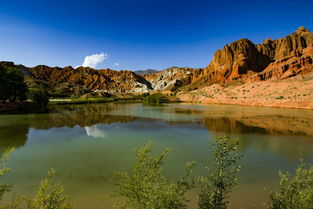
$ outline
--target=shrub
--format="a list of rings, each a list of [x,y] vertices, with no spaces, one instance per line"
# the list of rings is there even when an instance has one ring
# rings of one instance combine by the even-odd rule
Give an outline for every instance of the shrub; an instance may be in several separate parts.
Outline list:
[[[5,163],[10,157],[10,153],[14,150],[12,149],[8,149],[2,156],[0,160],[0,177],[4,175],[4,174],[10,170],[9,168],[6,168]],[[2,183],[0,181],[0,203],[2,199],[6,192],[10,191],[11,187],[11,185]]]
[[[67,197],[63,196],[64,189],[63,188],[61,184],[57,184],[55,185],[51,184],[51,181],[54,175],[55,175],[55,171],[53,169],[48,173],[48,177],[41,181],[41,183],[38,192],[35,197],[31,200],[28,200],[28,209],[70,209],[74,208],[73,203],[69,201]]]
[[[241,159],[242,155],[237,153],[237,149],[238,141],[233,144],[229,142],[231,140],[227,137],[218,138],[216,142],[211,144],[211,148],[213,160],[208,159],[207,171],[207,175],[200,177],[200,183],[199,204],[199,209],[225,209],[228,207],[229,201],[228,202],[229,195],[237,184],[237,180],[236,175],[239,171],[241,167],[236,164]]]
[[[284,99],[284,96],[278,96],[276,97],[274,98],[276,99]]]
[[[63,189],[61,184],[54,185],[50,184],[52,179],[55,174],[55,170],[51,170],[48,175],[48,177],[43,180],[40,185],[39,190],[35,197],[31,200],[27,200],[19,196],[14,195],[10,202],[5,205],[0,205],[0,209],[18,209],[22,208],[33,209],[73,209],[73,204],[67,198],[63,196]],[[5,173],[11,169],[5,167],[5,163],[9,158],[11,152],[15,149],[8,149],[2,156],[0,160],[0,177]],[[11,191],[11,185],[2,183],[0,181],[0,203],[6,192]],[[27,202],[27,205],[22,204]]]
[[[0,204],[0,208],[3,209],[18,209],[22,208],[20,206],[22,201],[22,197],[14,195],[13,195],[12,199],[5,204]],[[8,149],[2,156],[0,160],[0,177],[10,170],[10,169],[5,166],[5,162],[8,160],[9,160],[11,152],[15,151],[14,150],[13,148],[9,149]],[[1,203],[3,198],[6,194],[6,193],[11,191],[12,185],[0,182],[0,203]]]
[[[147,95],[144,99],[144,103],[149,104],[154,104],[159,105],[157,104],[167,103],[168,101],[166,96],[161,93],[156,93],[152,94],[148,96]]]
[[[269,209],[312,209],[313,205],[313,166],[307,166],[302,160],[300,165],[297,169],[294,177],[291,177],[290,173],[286,172],[286,173],[279,172],[280,180],[280,191],[276,192],[270,191],[269,194],[270,200],[268,204]]]
[[[176,181],[171,181],[163,175],[163,159],[169,154],[170,150],[166,149],[160,154],[154,157],[151,156],[152,144],[150,141],[145,147],[140,148],[135,151],[136,159],[136,163],[130,174],[122,172],[116,174],[118,179],[116,183],[118,187],[117,191],[115,191],[114,196],[120,196],[124,198],[124,200],[116,205],[117,208],[136,208],[149,209],[181,209],[187,207],[187,201],[185,197],[186,191],[191,188],[193,181],[189,179],[195,163],[187,163],[186,168],[186,176]]]

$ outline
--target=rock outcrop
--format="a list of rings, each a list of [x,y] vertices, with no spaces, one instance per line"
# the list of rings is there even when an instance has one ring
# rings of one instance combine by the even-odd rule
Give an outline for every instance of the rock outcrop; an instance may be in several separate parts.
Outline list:
[[[294,71],[297,71],[296,75],[311,72],[312,66],[312,52],[309,48],[313,45],[313,33],[301,26],[297,31],[286,37],[275,40],[267,39],[261,44],[254,45],[249,39],[242,39],[225,46],[222,50],[218,50],[214,55],[212,62],[205,68],[202,79],[204,79],[211,83],[225,83],[237,80],[247,81],[249,77],[255,77],[255,75],[263,72],[267,69],[266,71],[271,71],[268,68],[272,66],[279,65],[284,66],[285,70],[279,70],[286,74],[295,75]],[[285,78],[280,76],[276,77],[258,76],[262,79],[275,78],[280,79]],[[285,66],[290,63],[291,67]]]
[[[143,75],[145,79],[151,83],[152,89],[157,90],[165,90],[174,91],[178,89],[183,86],[190,84],[195,81],[195,78],[198,77],[202,70],[203,69],[197,68],[186,68],[172,67],[156,73],[148,74]]]
[[[309,30],[304,27],[299,27],[297,31],[283,38],[278,39],[276,40],[266,39],[262,44],[258,44],[257,47],[259,52],[264,55],[270,57],[270,59],[274,60],[278,60],[282,59],[286,57],[292,56],[296,53],[312,45],[313,43],[313,34]]]
[[[296,80],[298,79],[302,79],[304,75],[313,72],[313,45],[310,46],[300,51],[297,51],[291,55],[284,58],[271,63],[261,72],[254,74],[247,80],[254,81],[279,80],[288,79],[292,78]]]

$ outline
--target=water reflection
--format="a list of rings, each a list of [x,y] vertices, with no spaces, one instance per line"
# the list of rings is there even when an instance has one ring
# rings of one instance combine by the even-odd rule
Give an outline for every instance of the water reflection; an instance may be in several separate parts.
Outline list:
[[[8,147],[14,146],[18,148],[8,165],[14,172],[2,179],[17,186],[21,193],[34,192],[39,182],[50,168],[55,168],[58,172],[58,177],[65,185],[66,189],[80,208],[101,208],[97,201],[103,198],[104,193],[112,191],[112,186],[109,180],[113,172],[129,170],[134,161],[132,148],[142,146],[149,139],[153,140],[157,152],[167,147],[173,148],[173,153],[169,156],[165,170],[169,176],[181,176],[184,171],[184,163],[191,160],[197,161],[198,168],[202,168],[206,162],[208,151],[208,141],[222,135],[226,135],[240,139],[240,150],[245,154],[242,162],[243,168],[239,184],[240,197],[234,200],[234,208],[252,208],[257,203],[264,201],[264,186],[268,188],[273,185],[273,181],[277,183],[277,173],[279,169],[288,170],[294,169],[300,157],[313,163],[313,116],[312,111],[308,111],[216,105],[205,106],[197,105],[175,104],[156,107],[137,104],[94,104],[90,105],[66,106],[54,106],[49,114],[19,115],[0,115],[0,136],[1,154]],[[250,196],[253,190],[253,196],[247,200],[242,201],[242,197]],[[104,208],[112,208],[108,203]],[[198,174],[202,173],[201,169],[197,169]],[[245,205],[240,204],[245,201]]]
[[[76,126],[84,128],[88,136],[99,138],[106,138],[106,132],[113,128],[111,127],[104,128],[101,124],[128,124],[123,128],[131,128],[131,124],[140,121],[140,127],[134,126],[132,127],[139,130],[147,126],[148,129],[152,128],[156,130],[161,123],[154,124],[150,127],[151,122],[159,121],[163,121],[162,126],[181,127],[183,126],[195,129],[201,129],[206,128],[213,136],[217,136],[221,133],[240,137],[242,150],[246,150],[251,146],[257,147],[260,150],[278,150],[286,156],[296,156],[303,151],[301,143],[290,136],[299,136],[297,140],[301,140],[305,144],[310,144],[313,134],[313,121],[312,114],[308,114],[304,111],[294,110],[268,109],[256,108],[248,110],[241,107],[227,106],[201,106],[179,105],[170,105],[162,107],[147,107],[140,104],[100,104],[68,106],[54,106],[49,114],[19,115],[4,115],[0,116],[0,152],[2,152],[8,147],[20,147],[26,144],[27,139],[27,135],[30,128],[42,130],[47,130],[53,128],[67,127],[72,128]],[[258,139],[255,135],[253,140],[244,135],[248,134],[269,135],[266,139]],[[278,140],[272,135],[285,135]],[[291,144],[294,148],[290,149]],[[285,140],[283,144],[281,140]]]

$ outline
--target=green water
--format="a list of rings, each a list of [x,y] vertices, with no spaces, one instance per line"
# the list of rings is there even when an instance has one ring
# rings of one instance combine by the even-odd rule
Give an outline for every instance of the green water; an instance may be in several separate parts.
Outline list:
[[[243,168],[240,174],[239,186],[231,198],[231,208],[251,208],[256,205],[260,208],[264,208],[263,204],[266,200],[266,189],[272,189],[277,188],[279,170],[285,170],[292,171],[296,166],[300,158],[313,164],[313,111],[307,110],[249,107],[224,105],[203,105],[173,104],[162,106],[145,106],[141,104],[118,104],[109,103],[88,105],[54,107],[49,114],[19,115],[0,115],[0,153],[12,146],[17,148],[7,166],[13,168],[11,172],[2,177],[1,181],[14,184],[14,191],[31,197],[37,189],[40,179],[44,178],[50,168],[55,168],[57,172],[56,179],[63,183],[68,196],[75,201],[77,208],[83,209],[112,208],[113,200],[104,199],[114,188],[110,182],[113,173],[117,171],[128,171],[134,162],[133,148],[144,145],[150,138],[154,143],[156,152],[168,147],[174,149],[166,161],[165,169],[166,175],[172,178],[177,177],[183,174],[185,161],[197,161],[196,175],[204,173],[203,168],[207,159],[209,142],[218,136],[225,135],[240,139],[240,151],[245,155],[241,162]],[[187,194],[191,200],[189,208],[196,208],[196,198],[197,188]]]

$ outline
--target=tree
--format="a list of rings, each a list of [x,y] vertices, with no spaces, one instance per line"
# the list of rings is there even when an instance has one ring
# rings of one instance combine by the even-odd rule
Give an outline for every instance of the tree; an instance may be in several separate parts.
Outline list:
[[[235,144],[230,142],[230,138],[225,136],[217,139],[217,141],[211,144],[211,149],[213,160],[208,159],[208,164],[206,168],[208,175],[200,177],[200,183],[199,204],[199,209],[225,209],[228,207],[229,201],[228,202],[229,195],[237,184],[237,180],[236,175],[239,171],[241,167],[237,165],[238,161],[241,159],[242,155],[237,152],[238,140]]]
[[[0,102],[8,102],[6,101],[14,102],[18,101],[22,102],[26,100],[27,99],[26,94],[28,90],[28,89],[24,81],[24,77],[22,72],[16,68],[12,67],[5,67],[0,65]]]
[[[193,182],[190,176],[194,166],[194,163],[186,163],[186,176],[176,181],[171,181],[163,175],[163,159],[169,154],[170,150],[166,149],[160,154],[154,157],[151,156],[152,147],[152,143],[148,142],[146,146],[135,150],[136,159],[136,163],[129,175],[129,173],[121,172],[116,174],[118,179],[116,183],[118,187],[113,196],[121,196],[125,200],[115,205],[118,208],[153,209],[181,209],[187,207],[187,201],[185,197],[186,191],[192,187]]]
[[[291,177],[291,174],[287,172],[285,173],[279,172],[280,180],[280,191],[276,192],[270,191],[269,194],[270,200],[268,204],[269,209],[313,209],[313,166],[307,166],[302,160],[300,164],[295,173],[294,177]]]

